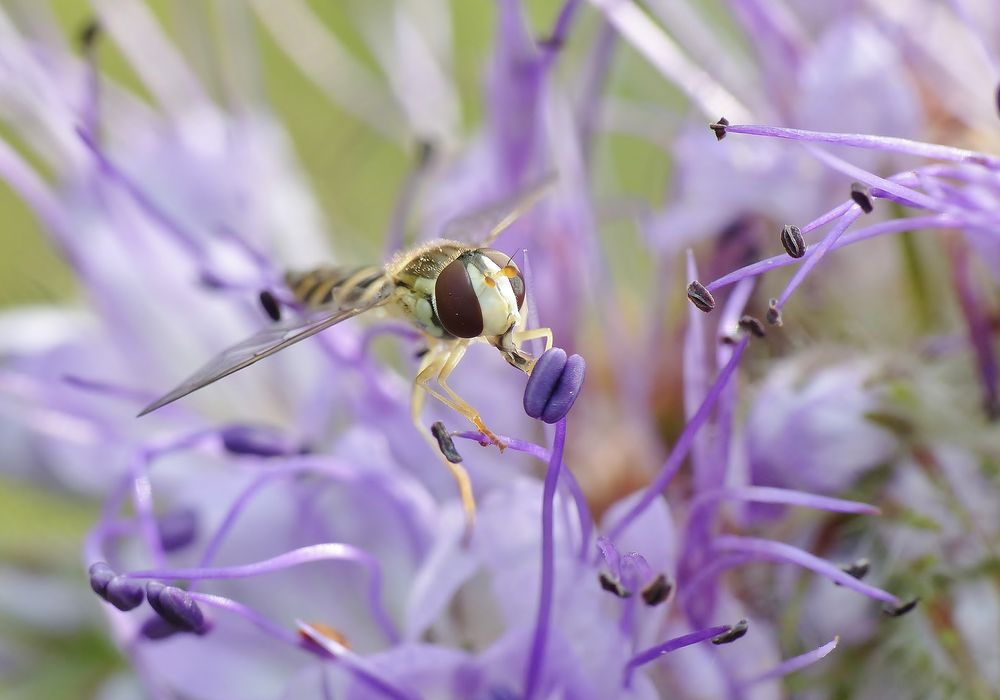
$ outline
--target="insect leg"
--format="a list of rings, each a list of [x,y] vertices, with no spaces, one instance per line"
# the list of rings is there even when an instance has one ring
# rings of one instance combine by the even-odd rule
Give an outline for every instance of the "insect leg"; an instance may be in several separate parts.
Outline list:
[[[512,335],[514,341],[519,345],[525,342],[541,338],[545,338],[545,351],[551,349],[553,345],[553,333],[549,327],[526,330],[515,330]]]
[[[447,385],[447,379],[463,358],[467,348],[467,343],[462,343],[455,346],[445,360],[437,376],[437,383],[450,399],[446,403],[457,411],[465,415],[488,440],[499,447],[502,451],[506,446],[494,433],[487,428],[478,412]]]
[[[411,418],[417,430],[426,440],[433,451],[450,472],[458,487],[466,522],[466,539],[470,536],[474,526],[476,506],[469,475],[462,465],[448,461],[441,453],[439,443],[430,430],[421,422],[421,414],[425,396],[429,393],[454,409],[460,409],[427,385],[441,370],[450,355],[439,346],[434,346],[423,358],[417,375],[415,379],[411,396]]]

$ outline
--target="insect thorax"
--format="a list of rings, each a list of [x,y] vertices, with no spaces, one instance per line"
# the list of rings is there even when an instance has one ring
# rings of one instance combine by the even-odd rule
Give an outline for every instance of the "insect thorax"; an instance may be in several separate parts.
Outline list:
[[[396,285],[393,295],[393,300],[399,313],[416,325],[422,331],[435,338],[453,338],[451,334],[444,330],[434,308],[433,299],[436,281],[442,270],[469,247],[461,244],[447,241],[433,241],[403,257],[398,257],[388,265],[388,270]]]

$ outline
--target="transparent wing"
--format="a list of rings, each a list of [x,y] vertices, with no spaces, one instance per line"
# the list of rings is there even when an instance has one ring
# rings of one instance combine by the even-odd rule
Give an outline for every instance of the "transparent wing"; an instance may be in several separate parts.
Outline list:
[[[143,409],[137,416],[143,416],[223,378],[341,322],[382,304],[388,299],[392,289],[392,284],[383,284],[350,307],[344,307],[326,311],[321,317],[314,315],[306,319],[296,318],[276,323],[263,329],[249,338],[223,351],[176,388]]]
[[[549,191],[557,180],[557,175],[551,173],[536,183],[513,195],[480,209],[451,219],[443,226],[440,237],[446,239],[462,241],[477,241],[477,245],[488,246],[507,228],[528,211]]]

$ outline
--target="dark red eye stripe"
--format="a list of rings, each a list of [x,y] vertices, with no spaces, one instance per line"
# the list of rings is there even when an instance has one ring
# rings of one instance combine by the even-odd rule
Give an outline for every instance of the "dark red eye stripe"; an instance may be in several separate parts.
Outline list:
[[[435,282],[434,305],[440,322],[445,331],[459,338],[472,338],[480,336],[485,328],[481,308],[466,267],[465,253],[443,269]]]

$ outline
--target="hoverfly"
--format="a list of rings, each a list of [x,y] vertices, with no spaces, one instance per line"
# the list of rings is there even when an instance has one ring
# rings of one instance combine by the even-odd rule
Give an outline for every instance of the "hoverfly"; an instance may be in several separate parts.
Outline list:
[[[523,342],[544,338],[546,351],[553,345],[550,328],[525,329],[525,282],[512,257],[489,247],[499,235],[539,200],[554,180],[550,177],[525,191],[484,210],[452,221],[442,231],[446,235],[473,230],[489,232],[476,246],[443,237],[398,253],[384,266],[344,267],[330,266],[286,274],[285,281],[298,303],[307,311],[305,317],[279,321],[219,354],[177,387],[142,410],[138,416],[143,416],[335,325],[378,307],[413,323],[425,336],[427,347],[415,376],[411,398],[411,419],[457,482],[469,528],[474,520],[475,503],[468,474],[454,457],[448,458],[441,454],[439,440],[419,421],[426,394],[468,418],[487,439],[503,448],[501,441],[486,427],[479,413],[448,386],[447,381],[472,342],[485,342],[496,347],[508,363],[530,375],[537,359],[522,349]]]

